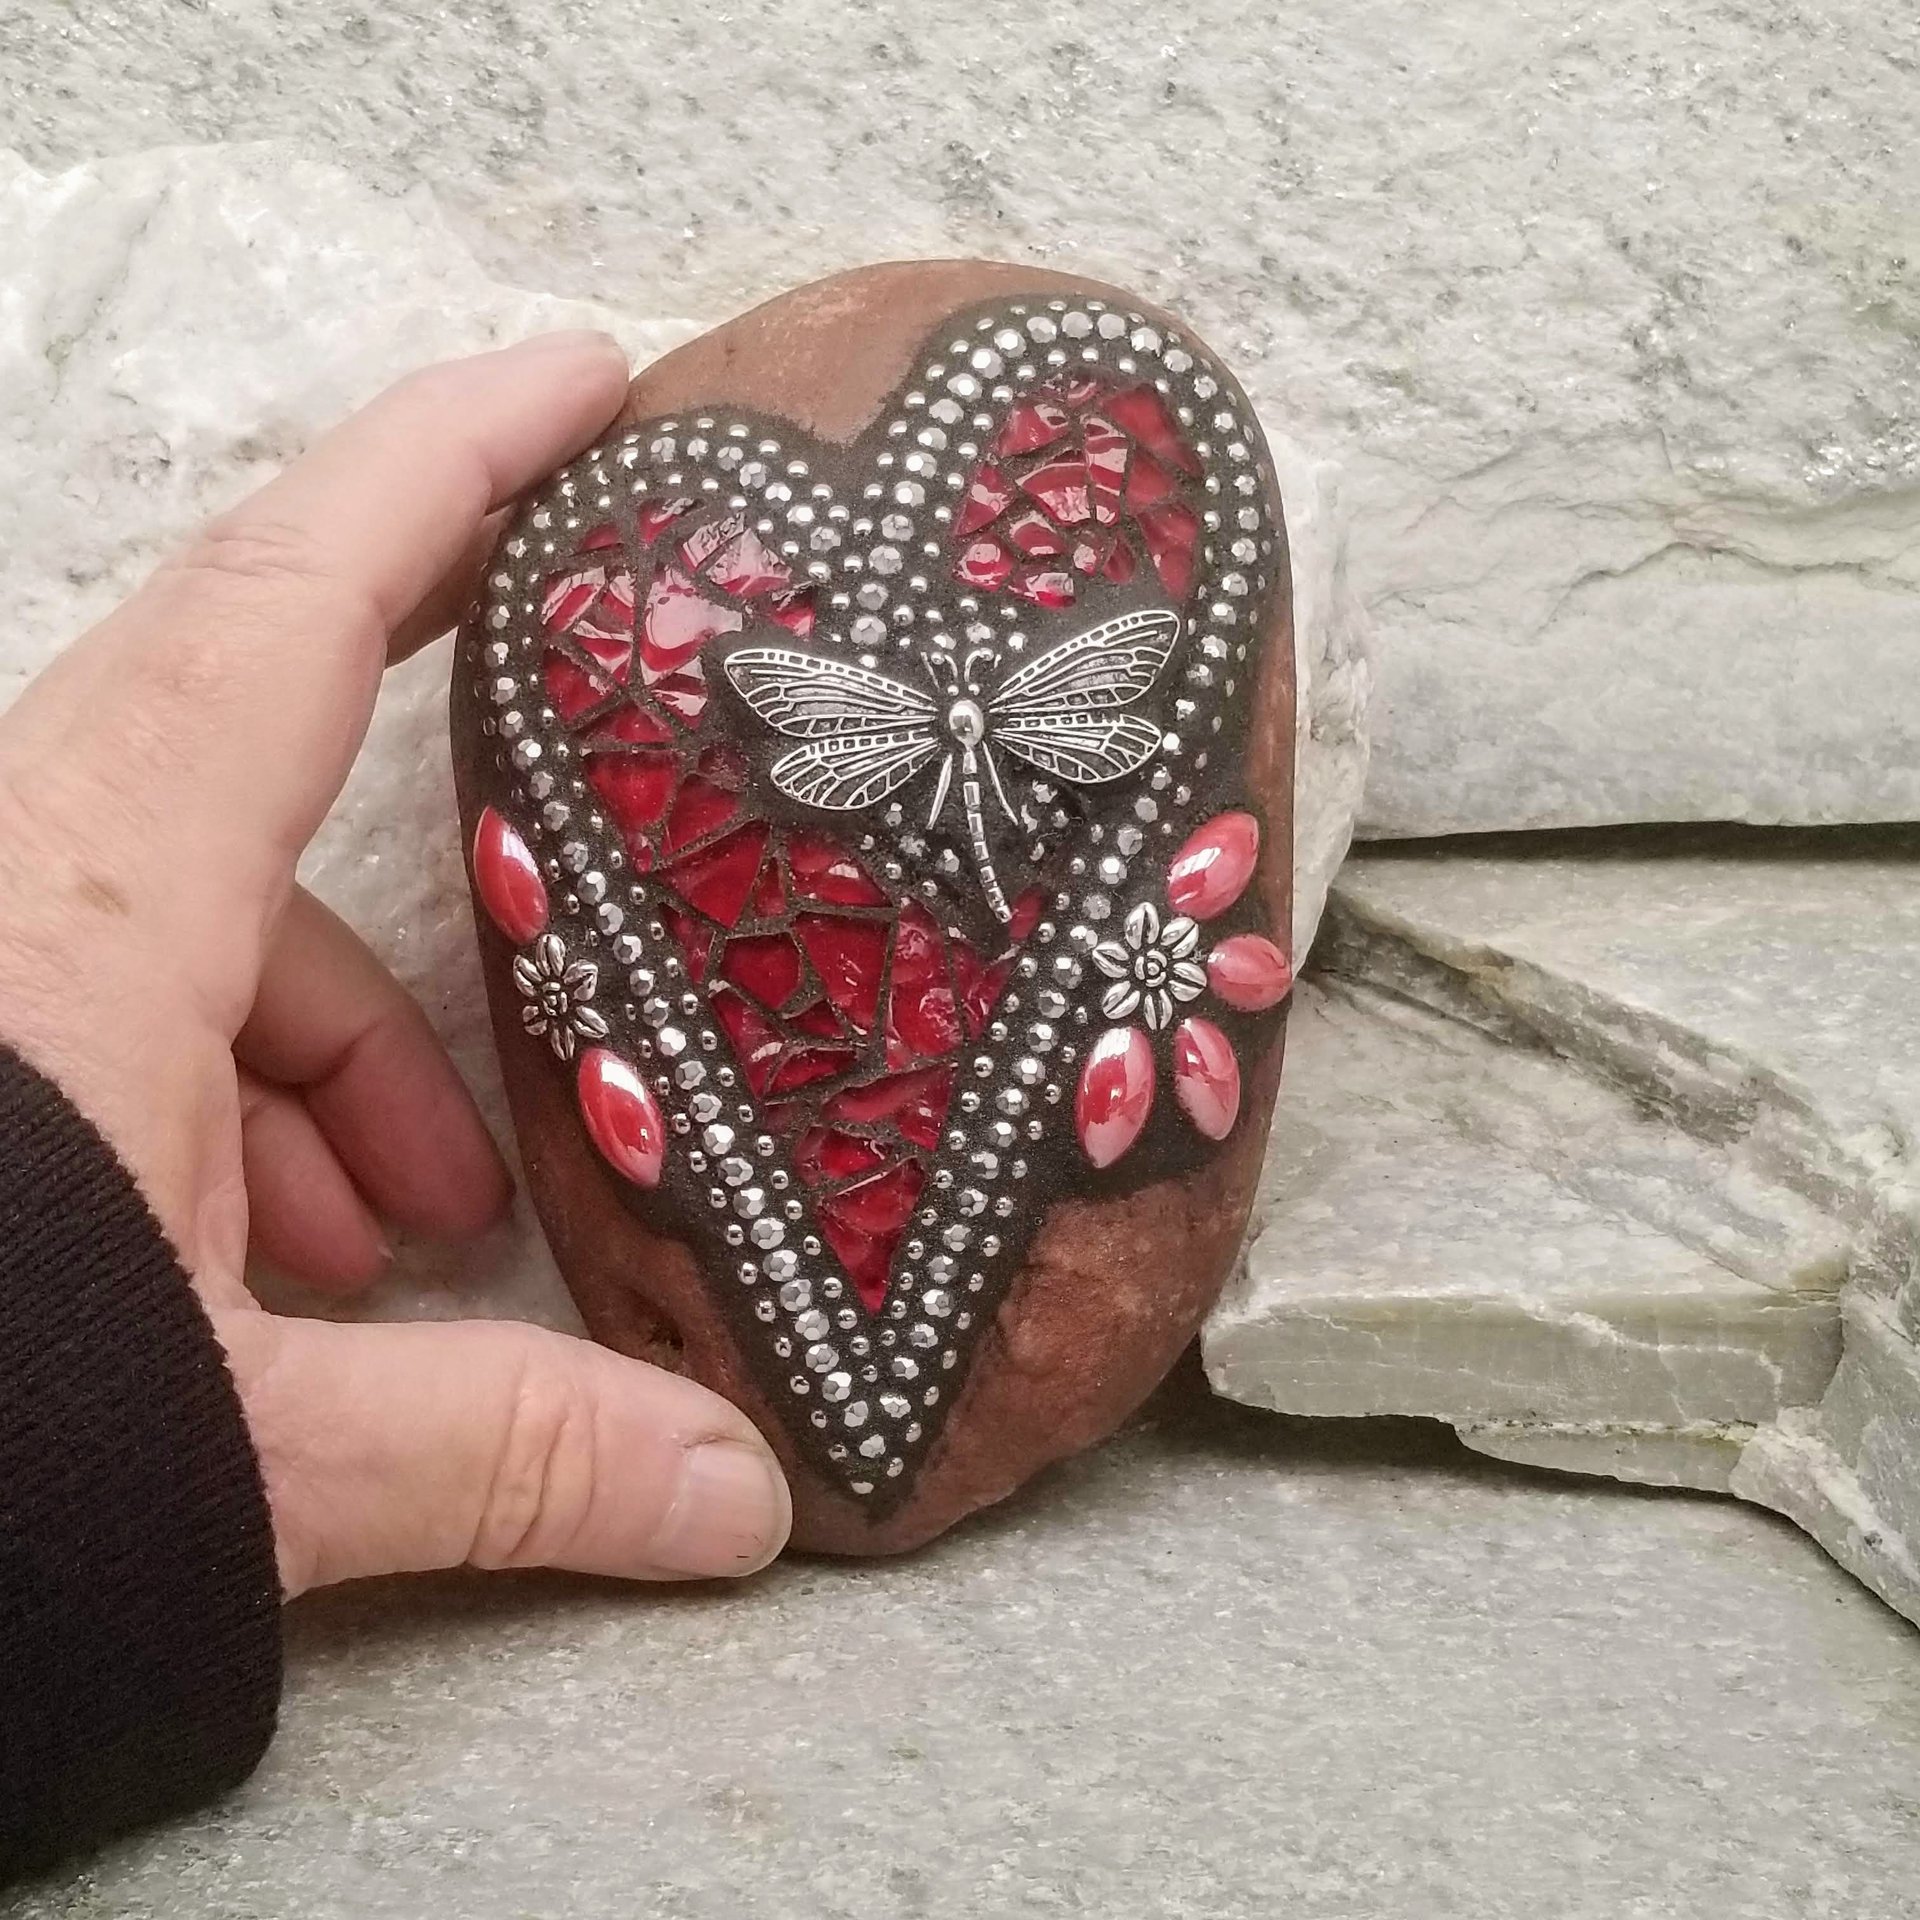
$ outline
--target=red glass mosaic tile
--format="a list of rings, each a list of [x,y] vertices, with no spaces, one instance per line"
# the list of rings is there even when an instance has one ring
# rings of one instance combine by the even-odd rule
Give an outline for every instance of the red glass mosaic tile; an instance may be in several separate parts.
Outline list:
[[[642,502],[636,513],[636,529],[641,543],[651,546],[665,529],[692,509],[697,503],[690,495],[677,498],[653,499]]]
[[[702,662],[696,659],[686,668],[654,678],[650,673],[644,674],[652,698],[689,729],[698,724],[708,703],[709,691]]]
[[[855,1051],[848,1047],[804,1046],[795,1049],[780,1062],[770,1081],[768,1091],[776,1095],[789,1094],[817,1081],[846,1073],[854,1066],[858,1057]]]
[[[563,721],[571,722],[607,696],[608,688],[571,660],[559,654],[549,654],[544,665],[543,678],[549,702]]]
[[[989,463],[979,467],[970,480],[959,516],[954,527],[954,538],[961,539],[988,525],[1000,515],[1015,497],[1013,485],[999,468]]]
[[[1149,555],[1169,595],[1183,600],[1191,589],[1195,573],[1199,520],[1194,511],[1179,501],[1171,501],[1138,515],[1137,524]]]
[[[701,775],[694,774],[682,783],[666,825],[664,845],[668,851],[675,851],[708,837],[733,820],[741,810],[741,799],[737,793],[720,787]]]
[[[663,879],[691,905],[726,928],[735,925],[750,898],[768,839],[767,824],[756,821],[747,823],[701,851],[683,857],[664,870]]]
[[[1019,482],[1021,488],[1041,503],[1055,520],[1067,525],[1077,525],[1093,517],[1089,497],[1089,474],[1085,458],[1069,456],[1046,462],[1022,475]]]
[[[704,982],[709,972],[714,929],[685,908],[664,902],[661,908],[662,917],[686,960],[689,978],[696,985]]]
[[[1005,527],[1004,537],[1029,559],[1057,557],[1066,551],[1066,540],[1050,521],[1038,512],[1030,511],[1011,519]]]
[[[766,616],[796,637],[807,638],[813,634],[816,615],[814,590],[810,587],[796,587],[774,594],[764,609]]]
[[[688,574],[697,573],[703,565],[745,529],[745,522],[739,515],[730,515],[706,522],[692,531],[680,545],[680,556]]]
[[[777,1010],[793,997],[803,977],[803,963],[791,936],[783,934],[738,937],[726,943],[720,969],[724,978],[744,990],[769,1010]]]
[[[657,715],[637,706],[621,706],[595,726],[583,744],[583,750],[590,754],[612,746],[665,744],[674,740],[673,730]]]
[[[778,859],[770,859],[763,868],[755,888],[751,904],[752,915],[757,919],[776,919],[784,916],[787,909],[787,891]]]
[[[801,1178],[812,1185],[851,1179],[871,1172],[883,1164],[887,1157],[883,1149],[871,1141],[837,1129],[815,1126],[804,1132],[795,1149],[795,1166]]]
[[[1103,412],[1156,455],[1190,477],[1199,478],[1203,471],[1202,463],[1185,440],[1157,390],[1147,385],[1138,385],[1108,397],[1103,403]]]
[[[1006,421],[991,448],[996,457],[1003,459],[1029,454],[1051,445],[1069,432],[1071,421],[1067,408],[1051,400],[1038,399],[1016,403],[1010,410]]]
[[[555,576],[550,582],[542,602],[541,617],[543,626],[549,634],[562,632],[583,616],[598,597],[605,583],[606,576],[604,567],[594,566]]]
[[[768,549],[752,529],[745,529],[721,551],[708,570],[707,580],[736,598],[753,598],[792,585],[792,574],[783,561]]]
[[[671,568],[663,568],[651,580],[641,624],[640,653],[643,666],[658,674],[684,666],[710,639],[739,630],[745,621],[739,610],[717,603],[698,591],[687,577]]]
[[[890,1125],[909,1143],[928,1149],[936,1147],[951,1095],[953,1068],[944,1066],[889,1075],[870,1084],[841,1090],[828,1101],[822,1112],[827,1120],[849,1124]]]
[[[861,866],[827,834],[797,828],[787,833],[787,858],[794,892],[797,898],[844,906],[886,906],[887,897]]]
[[[877,1310],[884,1301],[893,1255],[917,1201],[925,1175],[917,1161],[906,1161],[828,1196],[816,1208],[823,1234],[847,1269],[847,1276],[870,1311]]]
[[[967,585],[983,591],[995,591],[1007,580],[1013,569],[1013,562],[1006,550],[997,540],[986,538],[971,542],[963,552],[956,566],[956,577]]]
[[[937,1057],[959,1045],[961,1030],[942,937],[934,921],[919,904],[910,902],[902,908],[897,927],[886,1021],[888,1065],[907,1065],[915,1058]]]
[[[708,999],[717,1020],[727,1033],[740,1066],[756,1096],[766,1094],[783,1050],[783,1041],[771,1021],[740,994],[724,986],[713,986]]]
[[[858,1032],[870,1031],[876,1019],[883,982],[888,931],[885,921],[801,913],[793,923],[793,931],[818,976],[825,995],[837,1011]]]
[[[817,998],[787,1016],[787,1025],[795,1033],[818,1038],[843,1039],[848,1034],[845,1023],[824,998]]]
[[[587,780],[598,795],[626,845],[630,856],[642,870],[651,865],[653,838],[673,798],[679,772],[678,761],[669,754],[644,751],[589,753],[585,763]]]
[[[1042,608],[1057,609],[1075,604],[1077,590],[1076,583],[1071,573],[1057,569],[1036,566],[1021,569],[1006,582],[1005,591]]]

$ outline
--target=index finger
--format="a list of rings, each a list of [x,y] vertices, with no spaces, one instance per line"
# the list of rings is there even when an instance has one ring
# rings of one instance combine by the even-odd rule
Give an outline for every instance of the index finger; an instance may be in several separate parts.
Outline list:
[[[366,728],[390,636],[470,546],[487,515],[584,447],[616,414],[628,369],[618,344],[603,334],[561,334],[425,370],[399,382],[209,529],[51,670],[17,709],[15,739],[55,751],[68,776],[96,771],[116,784],[114,842],[127,863],[162,871],[176,888],[193,872],[266,892],[295,858],[337,792]]]

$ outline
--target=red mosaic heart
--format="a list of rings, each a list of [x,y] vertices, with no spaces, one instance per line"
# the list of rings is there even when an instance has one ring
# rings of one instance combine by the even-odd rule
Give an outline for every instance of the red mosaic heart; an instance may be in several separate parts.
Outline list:
[[[585,455],[531,500],[500,547],[458,695],[489,742],[472,849],[476,898],[509,944],[527,1039],[577,1068],[583,1125],[608,1168],[702,1257],[801,1447],[850,1494],[880,1510],[907,1492],[1047,1197],[1072,1184],[1193,1165],[1236,1125],[1244,1046],[1291,985],[1284,953],[1236,910],[1255,870],[1261,829],[1235,782],[1260,614],[1285,566],[1252,417],[1195,344],[1098,299],[1013,301],[959,317],[873,431],[846,450],[813,444],[779,421],[718,411],[648,423]]]

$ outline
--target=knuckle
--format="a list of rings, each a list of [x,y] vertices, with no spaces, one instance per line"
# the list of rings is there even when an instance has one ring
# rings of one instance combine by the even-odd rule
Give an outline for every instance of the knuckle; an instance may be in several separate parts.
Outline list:
[[[210,522],[162,572],[166,580],[211,598],[215,621],[189,622],[179,644],[167,652],[184,667],[206,664],[217,672],[230,651],[231,634],[224,638],[215,631],[216,622],[262,618],[277,629],[302,615],[372,623],[378,618],[374,602],[322,540],[302,525],[251,509],[243,509]],[[202,651],[196,651],[189,636],[197,632],[209,636]]]
[[[501,1445],[485,1492],[468,1560],[483,1569],[547,1565],[580,1530],[593,1501],[596,1470],[593,1409],[588,1395],[569,1370],[527,1362],[511,1393]]]
[[[442,361],[418,367],[401,376],[389,389],[388,400],[400,406],[417,407],[443,420],[454,404],[465,399],[469,391],[469,381],[460,363]]]
[[[330,570],[316,540],[298,525],[253,511],[243,510],[211,520],[172,564],[177,570],[222,579],[255,582],[306,584]]]

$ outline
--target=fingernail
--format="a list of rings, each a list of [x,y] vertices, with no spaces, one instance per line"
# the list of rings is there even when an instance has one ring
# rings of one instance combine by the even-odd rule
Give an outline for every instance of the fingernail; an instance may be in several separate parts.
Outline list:
[[[579,353],[589,349],[618,354],[624,359],[626,354],[613,336],[600,329],[573,329],[553,331],[536,335],[515,344],[505,351],[522,354]]]
[[[726,1439],[704,1442],[684,1457],[679,1490],[653,1545],[653,1556],[664,1569],[702,1577],[741,1576],[770,1563],[785,1543],[791,1519],[790,1496],[775,1461],[762,1449]]]

